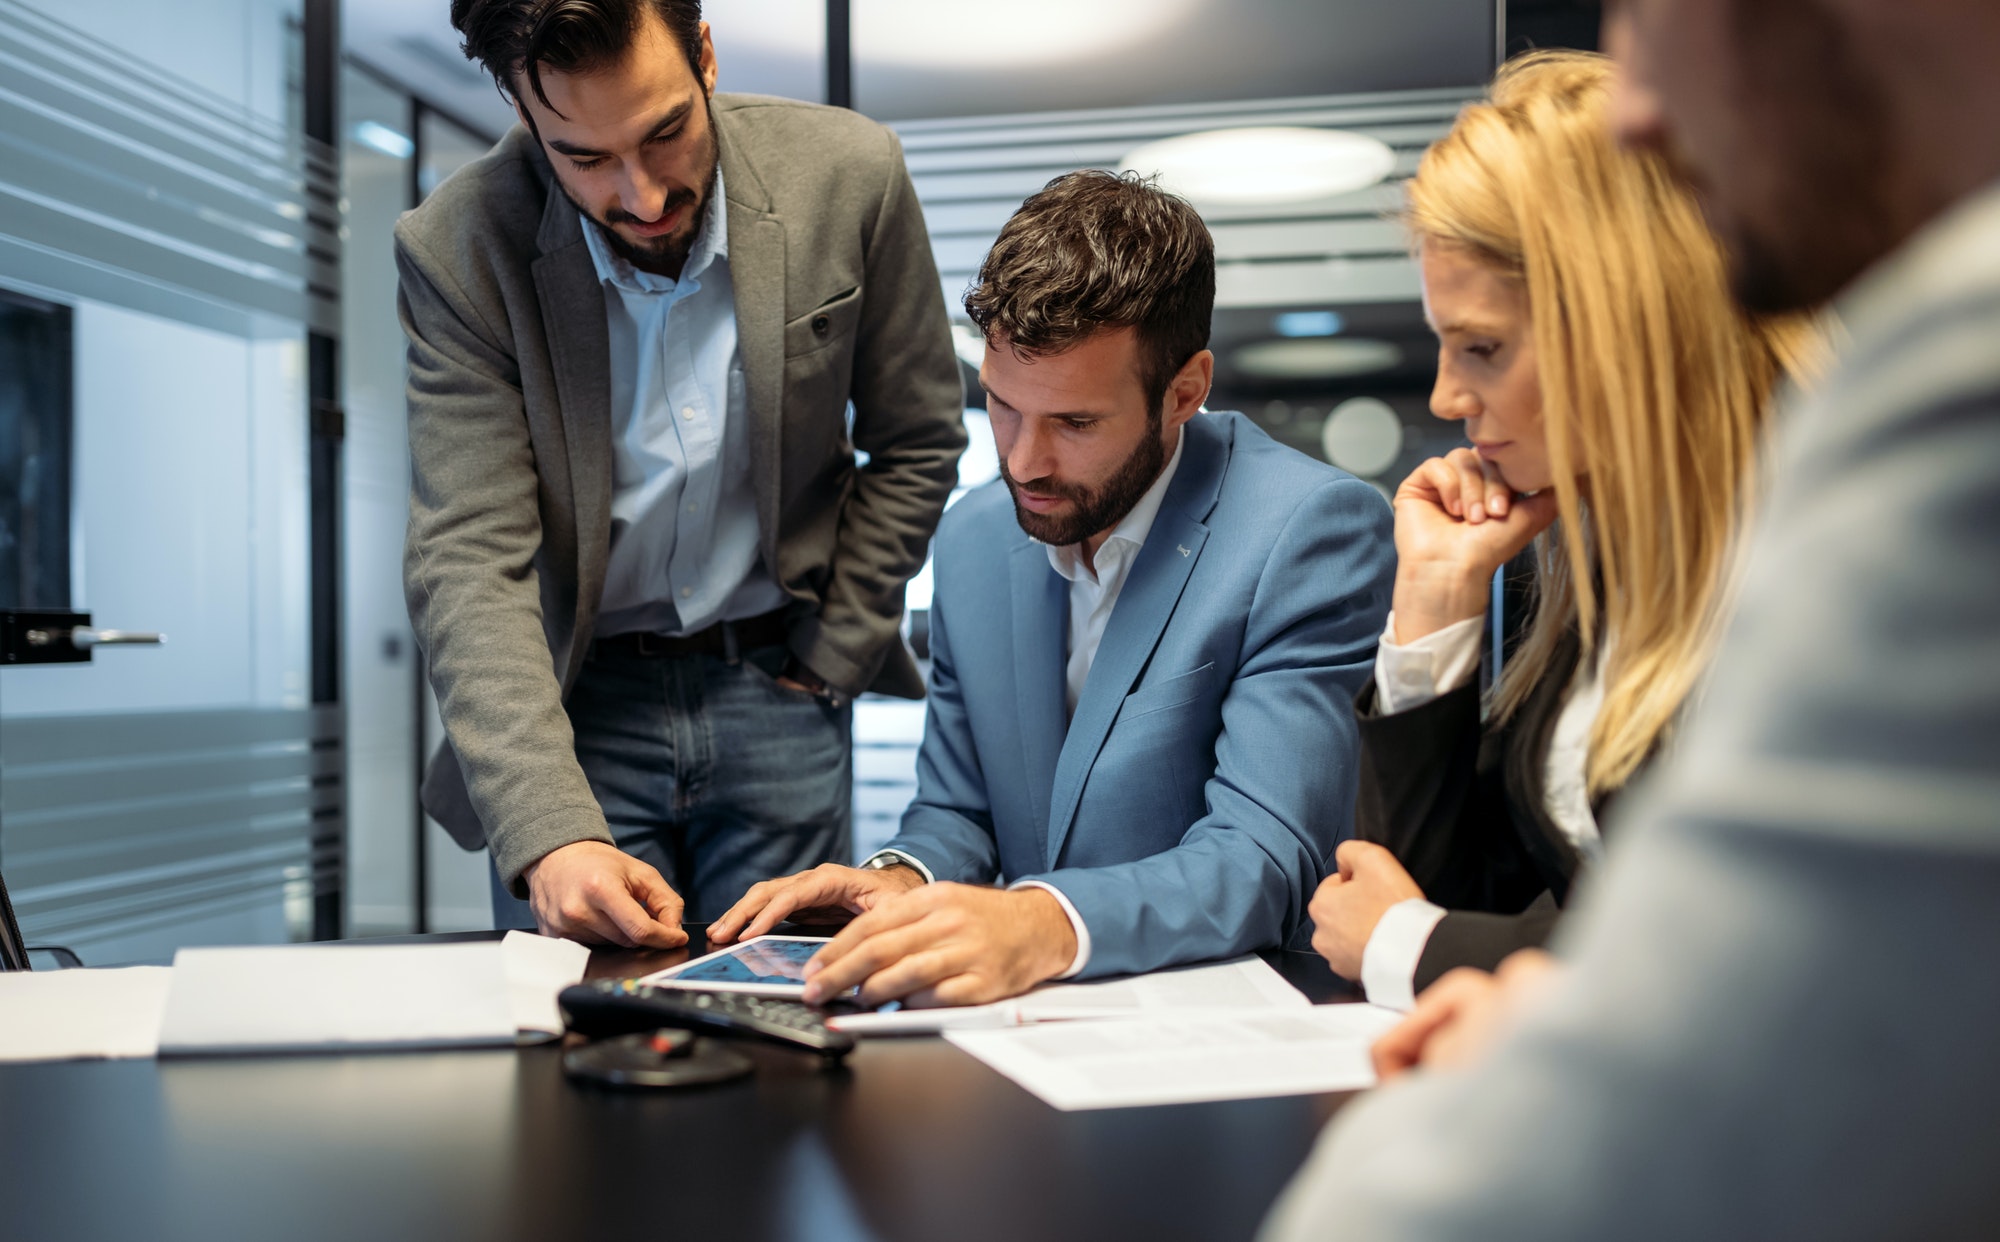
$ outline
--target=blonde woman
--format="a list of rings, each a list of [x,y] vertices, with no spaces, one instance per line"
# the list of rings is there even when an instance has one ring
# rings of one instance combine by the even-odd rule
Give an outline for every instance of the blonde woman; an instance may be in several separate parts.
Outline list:
[[[1395,496],[1399,569],[1374,681],[1360,696],[1362,763],[1356,840],[1345,843],[1312,905],[1316,948],[1378,1003],[1408,1009],[1416,992],[1454,966],[1486,967],[1545,939],[1580,872],[1599,854],[1607,807],[1659,750],[1703,670],[1725,597],[1731,547],[1744,513],[1770,396],[1811,339],[1799,324],[1750,322],[1731,302],[1722,255],[1695,202],[1658,158],[1616,149],[1607,127],[1611,62],[1584,53],[1535,53],[1504,66],[1486,102],[1472,107],[1427,155],[1409,188],[1408,218],[1420,260],[1427,316],[1442,345],[1432,413],[1462,423],[1472,446],[1422,464]],[[1536,602],[1525,636],[1485,704],[1476,679],[1492,575],[1534,542]]]

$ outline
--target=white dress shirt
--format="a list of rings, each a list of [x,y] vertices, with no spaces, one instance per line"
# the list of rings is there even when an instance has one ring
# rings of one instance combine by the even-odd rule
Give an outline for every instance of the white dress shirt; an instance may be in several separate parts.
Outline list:
[[[1052,570],[1070,583],[1066,695],[1068,712],[1073,715],[1115,605],[1133,565],[1148,536],[1180,462],[1184,437],[1177,436],[1176,446],[1160,476],[1106,538],[1087,565],[1081,544],[1046,545]],[[1040,880],[1024,880],[1011,885],[1010,889],[1037,888],[1052,893],[1068,918],[1077,942],[1077,951],[1068,968],[1057,978],[1072,978],[1088,964],[1091,944],[1089,930],[1068,898],[1055,886]],[[927,883],[935,879],[923,863],[901,851],[884,849],[863,864],[867,867],[879,867],[892,862],[908,865],[923,875]]]
[[[695,242],[678,280],[639,270],[614,252],[595,223],[584,222],[583,236],[604,290],[608,328],[614,473],[611,545],[597,631],[604,636],[630,632],[694,633],[720,620],[742,619],[780,608],[788,598],[761,561],[758,521],[750,472],[746,402],[728,257],[727,216],[720,172]]]
[[[1578,668],[1569,685],[1544,764],[1545,809],[1585,861],[1596,861],[1602,845],[1588,795],[1586,766],[1590,733],[1604,698],[1600,675],[1605,648],[1600,647],[1598,661]],[[1392,612],[1378,650],[1375,678],[1380,709],[1384,715],[1409,710],[1467,685],[1477,670],[1485,616],[1466,619],[1406,644],[1395,643],[1395,618]],[[1412,898],[1389,908],[1379,921],[1364,950],[1361,981],[1370,1003],[1407,1011],[1414,1006],[1414,975],[1429,937],[1447,911],[1425,900]]]

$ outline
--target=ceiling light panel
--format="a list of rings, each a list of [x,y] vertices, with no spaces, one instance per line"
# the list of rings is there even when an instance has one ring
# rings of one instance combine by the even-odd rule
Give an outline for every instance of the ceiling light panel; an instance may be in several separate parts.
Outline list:
[[[1396,368],[1403,360],[1403,350],[1392,342],[1362,338],[1330,338],[1262,341],[1236,349],[1230,359],[1235,371],[1248,378],[1263,380],[1309,380],[1342,378],[1376,373]]]
[[[1396,152],[1381,140],[1354,132],[1303,127],[1271,126],[1212,130],[1178,136],[1143,146],[1125,156],[1123,167],[1149,176],[1158,175],[1161,184],[1200,206],[1277,205],[1336,197],[1378,185],[1396,169]]]

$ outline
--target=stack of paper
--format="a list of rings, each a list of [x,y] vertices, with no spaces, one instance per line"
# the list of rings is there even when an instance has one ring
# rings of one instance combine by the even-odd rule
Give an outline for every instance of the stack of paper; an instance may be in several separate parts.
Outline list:
[[[909,1009],[838,1016],[829,1021],[831,1026],[858,1035],[927,1034],[950,1030],[1013,1026],[1033,1023],[1089,1019],[1109,1019],[1208,1010],[1311,1008],[1306,998],[1260,958],[1248,957],[1228,962],[1171,969],[1129,978],[1081,984],[1046,984],[1018,998],[987,1005],[955,1008]]]
[[[0,972],[0,1062],[114,1058],[142,1058],[154,1056],[172,973],[166,966],[36,972]]]
[[[953,1009],[913,1009],[837,1017],[830,1024],[859,1035],[944,1033],[946,1038],[1056,1108],[1066,1110],[1151,1105],[1364,1089],[1375,1084],[1369,1046],[1403,1016],[1394,1011],[1358,1004],[1314,1006],[1262,959],[1251,957],[1224,963],[1182,968],[1100,983],[1046,985],[1021,997],[991,1005]]]
[[[554,998],[561,988],[582,978],[589,950],[574,943],[511,932],[501,941],[426,945],[277,946],[181,950],[178,954],[160,1038],[161,1055],[256,1051],[515,1044],[519,1030],[556,1036],[563,1029]]]
[[[78,1059],[186,1054],[514,1044],[524,1031],[538,1038],[561,1034],[558,991],[582,978],[589,950],[567,941],[511,932],[501,941],[421,945],[305,945],[181,950],[172,967],[0,974],[0,1060]]]
[[[1146,1018],[1052,1024],[1006,1029],[948,1031],[946,1038],[1058,1109],[1069,1110],[1181,1103],[1365,1089],[1374,1085],[1369,1045],[1403,1017],[1398,1012],[1359,1003],[1223,1013],[1158,1015]]]

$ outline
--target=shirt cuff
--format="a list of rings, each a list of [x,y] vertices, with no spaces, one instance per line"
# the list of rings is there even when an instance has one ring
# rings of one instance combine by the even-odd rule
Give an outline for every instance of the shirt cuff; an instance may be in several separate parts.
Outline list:
[[[863,862],[862,869],[880,869],[893,864],[907,865],[919,873],[927,884],[936,882],[934,874],[923,862],[912,855],[898,849],[886,848],[878,851]]]
[[[1478,668],[1484,616],[1468,618],[1403,645],[1395,642],[1395,619],[1392,611],[1378,649],[1375,678],[1382,714],[1388,715],[1412,709],[1470,683]]]
[[[1414,977],[1431,932],[1447,912],[1433,903],[1415,898],[1397,903],[1382,914],[1363,951],[1361,981],[1369,1003],[1407,1013],[1415,1006]]]
[[[1046,891],[1054,896],[1071,924],[1077,943],[1077,950],[1069,967],[1055,978],[1060,979],[1070,979],[1080,974],[1087,964],[1091,953],[1091,939],[1087,928],[1071,901],[1057,888],[1043,881],[1029,879],[1019,881],[1009,886],[1009,891],[1017,891],[1026,888],[1034,888]]]

